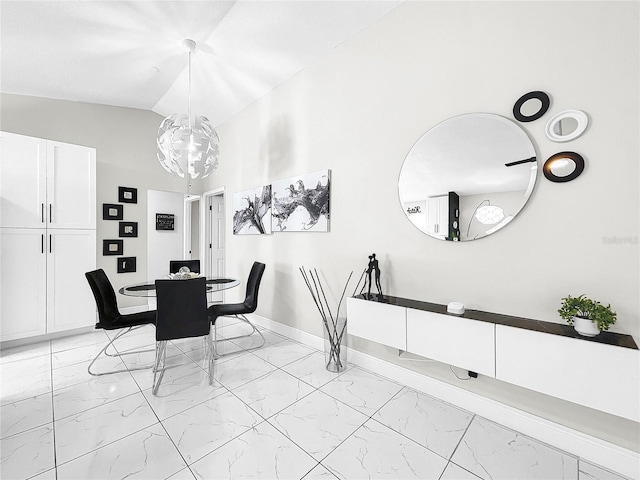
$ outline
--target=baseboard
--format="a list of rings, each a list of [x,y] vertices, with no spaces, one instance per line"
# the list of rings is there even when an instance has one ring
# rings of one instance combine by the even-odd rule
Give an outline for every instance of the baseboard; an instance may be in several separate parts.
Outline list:
[[[508,405],[413,371],[352,349],[347,349],[347,357],[349,362],[365,369],[395,380],[414,389],[435,397],[553,446],[590,462],[610,469],[636,480],[640,480],[640,454],[598,438],[542,418]],[[256,324],[316,349],[323,349],[324,340],[319,337],[261,316],[254,314],[249,317]]]

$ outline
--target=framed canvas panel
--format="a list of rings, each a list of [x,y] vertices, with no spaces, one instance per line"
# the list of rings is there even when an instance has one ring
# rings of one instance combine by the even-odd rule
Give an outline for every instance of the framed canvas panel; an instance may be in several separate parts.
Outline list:
[[[138,222],[119,222],[119,237],[138,237]]]
[[[272,231],[277,232],[295,232],[306,231],[329,232],[330,206],[330,170],[323,170],[313,173],[296,176],[273,182],[272,187]]]
[[[119,257],[117,260],[117,273],[127,273],[136,272],[136,257]]]
[[[174,230],[175,222],[175,215],[173,214],[156,213],[156,230]]]
[[[123,240],[103,240],[103,256],[119,255],[123,255]]]
[[[118,186],[118,201],[122,203],[137,203],[137,188],[126,187]]]
[[[233,207],[234,211],[233,220],[233,235],[253,235],[268,234],[272,233],[271,206],[271,185],[266,185],[248,190],[237,192],[233,194]]]
[[[104,203],[103,206],[103,220],[123,220],[123,205],[115,204],[108,204]]]

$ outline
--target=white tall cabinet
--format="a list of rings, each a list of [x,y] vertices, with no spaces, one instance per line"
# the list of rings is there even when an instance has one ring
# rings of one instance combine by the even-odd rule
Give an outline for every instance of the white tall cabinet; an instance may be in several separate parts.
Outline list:
[[[95,304],[84,275],[86,271],[96,269],[96,151],[92,148],[8,133],[0,131],[0,342],[89,326],[95,322]]]

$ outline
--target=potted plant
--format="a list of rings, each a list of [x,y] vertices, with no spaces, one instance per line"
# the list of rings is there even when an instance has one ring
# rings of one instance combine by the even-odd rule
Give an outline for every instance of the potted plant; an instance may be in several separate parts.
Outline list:
[[[562,299],[561,307],[558,311],[559,315],[571,325],[573,325],[575,330],[580,334],[586,336],[596,336],[603,330],[608,330],[611,325],[615,324],[616,320],[616,313],[612,311],[610,305],[604,306],[600,302],[592,300],[583,294],[577,297],[568,296]]]

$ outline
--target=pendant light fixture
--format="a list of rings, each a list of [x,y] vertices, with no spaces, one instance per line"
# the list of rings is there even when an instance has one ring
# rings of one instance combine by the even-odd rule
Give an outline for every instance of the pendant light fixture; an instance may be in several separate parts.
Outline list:
[[[159,128],[157,142],[158,151],[157,156],[162,167],[170,173],[187,180],[187,192],[192,179],[206,178],[219,164],[219,139],[215,130],[206,117],[202,116],[191,116],[191,57],[196,47],[196,42],[188,38],[182,42],[188,52],[188,72],[189,86],[187,114],[174,114],[164,119]]]

